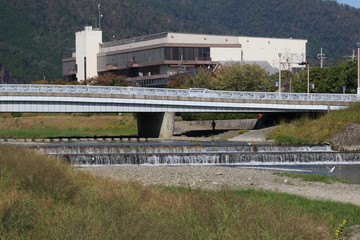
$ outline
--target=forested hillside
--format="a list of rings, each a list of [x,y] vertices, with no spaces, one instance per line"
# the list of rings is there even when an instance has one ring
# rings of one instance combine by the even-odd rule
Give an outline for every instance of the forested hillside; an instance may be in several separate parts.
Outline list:
[[[103,16],[101,25],[104,32],[104,41],[111,41],[114,34],[117,39],[168,31],[217,34],[241,35],[288,38],[288,37],[309,39],[308,58],[315,63],[317,54],[322,46],[327,56],[341,58],[352,53],[356,42],[360,41],[360,10],[339,4],[329,0],[226,0],[87,0],[0,0],[0,82],[27,82],[42,79],[56,79],[61,77],[61,60],[70,48],[74,48],[74,32],[82,29],[86,25],[97,26],[98,12],[97,6],[100,1]]]

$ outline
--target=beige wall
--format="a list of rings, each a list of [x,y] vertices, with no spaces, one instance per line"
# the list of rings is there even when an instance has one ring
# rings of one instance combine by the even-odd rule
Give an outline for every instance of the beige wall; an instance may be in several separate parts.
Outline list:
[[[243,57],[243,61],[248,62],[258,62],[264,61],[269,63],[268,71],[278,71],[279,65],[279,60],[278,53],[282,53],[281,62],[283,62],[282,69],[288,69],[288,65],[287,62],[291,63],[290,67],[300,66],[297,64],[302,61],[306,60],[306,48],[307,40],[295,39],[264,38],[246,37],[239,37],[239,41],[242,45]]]
[[[100,47],[99,45],[102,41],[102,31],[98,30],[94,30],[91,26],[86,26],[84,30],[76,33],[76,52],[77,76],[78,81],[85,80],[85,72],[84,59],[86,56],[86,78],[97,77],[97,55],[99,52]]]

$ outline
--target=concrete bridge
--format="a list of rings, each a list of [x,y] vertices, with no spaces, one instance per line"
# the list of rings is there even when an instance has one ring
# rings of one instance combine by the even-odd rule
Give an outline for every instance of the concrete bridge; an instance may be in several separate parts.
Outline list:
[[[0,112],[49,112],[58,113],[113,112],[117,113],[130,112],[137,113],[139,137],[167,137],[172,135],[174,126],[174,112],[253,112],[257,113],[282,112],[318,112],[344,109],[353,103],[358,101],[358,94],[320,94],[264,92],[247,92],[217,91],[205,89],[172,89],[150,88],[121,87],[70,85],[16,85],[6,84],[0,86]]]

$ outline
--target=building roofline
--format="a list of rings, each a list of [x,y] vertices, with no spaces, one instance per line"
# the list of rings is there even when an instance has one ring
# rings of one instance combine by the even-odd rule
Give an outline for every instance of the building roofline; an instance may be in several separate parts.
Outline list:
[[[147,35],[136,37],[125,39],[110,42],[102,43],[101,46],[104,47],[110,47],[114,46],[121,45],[138,42],[145,41],[162,38],[168,35],[168,33],[166,32],[163,32],[159,33]]]
[[[268,39],[273,39],[290,40],[299,40],[308,41],[308,39],[303,39],[288,37],[290,38],[285,38],[267,37],[246,36],[236,35],[228,35],[214,34],[196,33],[190,33],[172,32],[168,32],[169,36],[171,34],[191,35],[208,36],[228,37],[232,37],[249,38]]]
[[[109,42],[101,43],[101,47],[105,47],[103,48],[109,47],[128,44],[130,43],[134,43],[151,40],[163,38],[173,34],[174,35],[189,35],[208,36],[229,37],[247,38],[264,39],[278,39],[285,40],[308,41],[307,39],[303,39],[293,38],[292,37],[288,38],[265,37],[242,36],[230,35],[211,34],[197,33],[191,33],[171,32],[162,32],[158,33],[147,35],[136,37],[125,39]]]

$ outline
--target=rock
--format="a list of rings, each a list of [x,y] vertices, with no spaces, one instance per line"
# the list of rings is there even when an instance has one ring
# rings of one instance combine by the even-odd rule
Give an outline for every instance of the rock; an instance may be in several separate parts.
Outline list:
[[[344,239],[349,240],[360,240],[360,225],[354,225],[356,226],[352,226],[346,229],[345,228]]]
[[[356,151],[360,150],[360,124],[347,124],[344,129],[340,132],[331,137],[331,139],[330,139],[333,144],[333,146],[335,149],[347,151]]]

